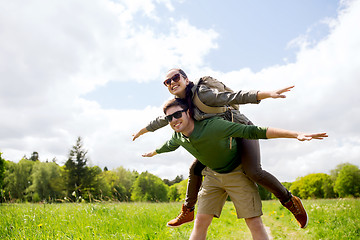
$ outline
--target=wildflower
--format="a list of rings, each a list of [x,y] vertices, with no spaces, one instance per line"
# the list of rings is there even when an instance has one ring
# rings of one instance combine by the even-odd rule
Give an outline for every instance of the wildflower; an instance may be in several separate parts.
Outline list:
[[[40,229],[41,228],[43,224],[39,224],[37,225]]]

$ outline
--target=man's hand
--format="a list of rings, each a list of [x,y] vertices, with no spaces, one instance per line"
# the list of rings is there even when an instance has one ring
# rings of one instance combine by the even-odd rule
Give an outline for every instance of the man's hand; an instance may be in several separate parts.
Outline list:
[[[146,133],[149,131],[145,128],[141,129],[138,133],[134,134],[132,134],[133,138],[133,141],[137,138],[145,133]]]
[[[143,157],[152,157],[158,153],[155,151],[151,151],[153,152],[146,153],[141,156]]]
[[[326,137],[327,137],[329,136],[325,133],[308,134],[300,133],[299,135],[298,133],[297,139],[300,141],[308,141],[314,139],[322,139]]]

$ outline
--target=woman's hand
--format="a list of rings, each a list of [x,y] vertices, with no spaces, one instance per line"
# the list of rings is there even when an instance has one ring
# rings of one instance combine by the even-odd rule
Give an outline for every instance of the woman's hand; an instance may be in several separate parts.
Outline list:
[[[152,157],[158,153],[155,151],[153,151],[148,153],[142,154],[142,157]]]
[[[138,133],[134,134],[132,134],[133,138],[133,141],[137,138],[145,133],[146,133],[149,131],[145,128],[141,129]]]
[[[270,91],[270,97],[273,98],[287,98],[285,97],[287,96],[282,93],[289,92],[293,87],[294,89],[294,86],[290,86],[290,87],[283,88],[278,90],[272,91]]]
[[[287,96],[282,93],[289,92],[293,87],[294,89],[294,86],[290,86],[290,87],[283,88],[278,90],[270,91],[259,91],[257,96],[257,100],[262,100],[268,98],[287,98],[285,97]]]

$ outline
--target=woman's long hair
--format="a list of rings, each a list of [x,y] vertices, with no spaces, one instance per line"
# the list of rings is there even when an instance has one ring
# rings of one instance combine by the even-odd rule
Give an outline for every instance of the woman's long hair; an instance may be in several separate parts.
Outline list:
[[[189,108],[189,113],[192,118],[194,114],[194,107],[195,107],[193,103],[193,94],[191,90],[193,88],[194,84],[192,81],[189,81],[189,84],[186,86],[185,91],[185,99]],[[174,69],[170,69],[168,72],[172,70],[176,70],[186,79],[188,78],[186,74],[182,69],[178,68],[172,68]]]
[[[194,83],[190,81],[189,80],[189,84],[186,86],[185,91],[186,92],[185,99],[189,108],[189,113],[191,118],[192,117],[193,119],[194,113],[194,107],[195,107],[193,103],[193,94],[192,89],[194,85]]]

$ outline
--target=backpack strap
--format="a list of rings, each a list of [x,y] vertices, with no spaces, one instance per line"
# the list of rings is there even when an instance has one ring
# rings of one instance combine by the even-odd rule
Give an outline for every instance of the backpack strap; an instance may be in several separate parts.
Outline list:
[[[206,113],[215,114],[222,113],[226,112],[228,108],[224,106],[222,107],[212,107],[205,104],[201,101],[196,90],[195,89],[193,100],[193,102],[202,112]]]
[[[198,95],[198,88],[199,84],[203,81],[202,78],[197,82],[196,83],[195,87],[196,86],[193,96],[193,102],[197,108],[198,107],[202,112],[206,113],[215,114],[227,112],[226,111],[230,108],[226,106],[220,107],[215,107],[209,106],[203,103],[200,99]],[[229,148],[232,149],[232,137],[230,137],[229,142]],[[231,115],[231,122],[234,122],[233,115],[232,111],[230,111]],[[236,105],[232,106],[230,106],[234,109],[238,109],[238,106]],[[225,87],[225,85],[224,84],[225,89],[229,91],[233,91],[230,89]]]

